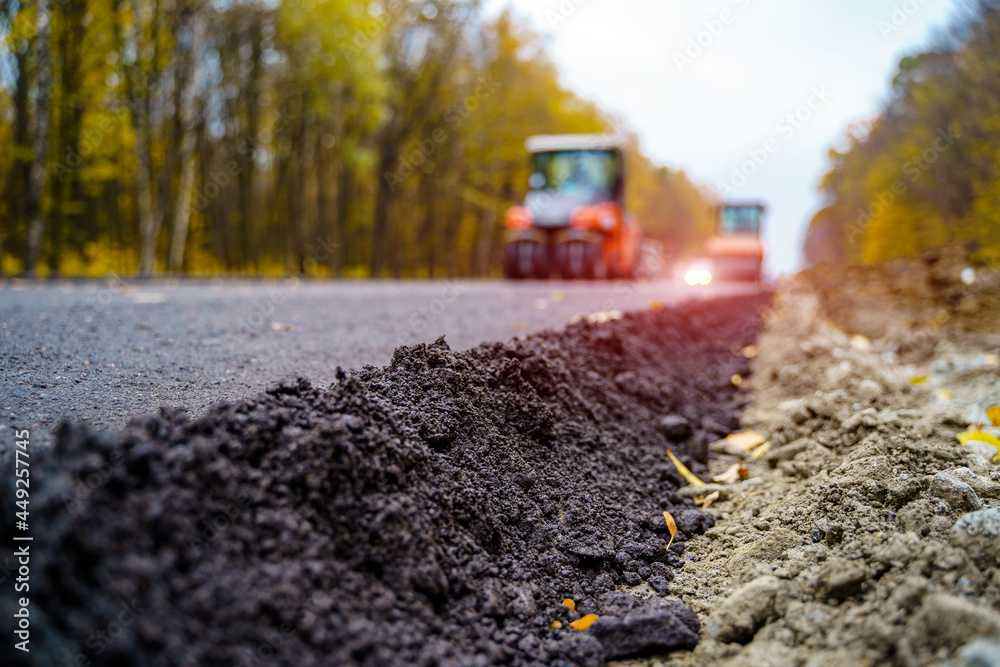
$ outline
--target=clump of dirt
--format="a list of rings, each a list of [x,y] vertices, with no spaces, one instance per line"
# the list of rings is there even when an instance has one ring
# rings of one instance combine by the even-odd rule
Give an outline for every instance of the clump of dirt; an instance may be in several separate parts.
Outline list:
[[[854,322],[850,309],[862,296],[818,294],[809,275],[783,284],[756,350],[751,403],[742,415],[743,427],[756,429],[769,444],[743,453],[727,440],[712,444],[714,474],[742,462],[749,478],[720,488],[719,498],[707,511],[718,518],[715,526],[688,543],[686,566],[676,573],[673,589],[700,614],[705,638],[693,652],[671,656],[669,665],[995,665],[1000,648],[1000,466],[992,461],[996,449],[980,443],[960,445],[955,436],[973,421],[986,422],[985,407],[1000,403],[1000,335],[969,333],[962,323],[990,317],[994,295],[967,284],[956,303],[969,304],[962,320],[933,323],[903,302],[882,312],[883,337],[872,340],[831,322],[830,303],[838,302],[837,321]],[[706,496],[706,487],[684,487],[682,495]],[[866,275],[873,285],[887,268],[873,267]],[[914,341],[925,349],[913,362]],[[866,284],[864,269],[856,269],[856,279]]]
[[[192,422],[175,410],[135,421],[119,435],[63,426],[51,454],[32,459],[32,664],[253,665],[598,665],[611,658],[695,646],[700,622],[687,606],[675,600],[639,597],[615,589],[639,585],[669,596],[687,542],[714,522],[675,491],[683,482],[665,455],[669,446],[695,471],[704,473],[708,443],[734,429],[739,398],[731,377],[750,373],[747,360],[731,352],[755,340],[766,295],[694,303],[566,329],[456,354],[443,342],[398,349],[390,366],[338,373],[338,382],[324,390],[301,380],[239,403],[218,406]],[[668,552],[663,510],[671,511],[680,532]],[[13,507],[13,487],[6,476],[0,490],[5,508]],[[601,616],[587,631],[568,627],[591,613]],[[0,611],[8,619],[15,603],[5,586]],[[11,510],[0,518],[6,536],[14,530]],[[13,556],[6,542],[0,555],[8,565]]]
[[[802,272],[801,277],[818,296],[821,312],[845,331],[875,338],[886,337],[897,338],[918,329],[984,332],[996,332],[1000,327],[1000,267],[982,265],[974,261],[975,244],[955,242],[942,247],[930,249],[916,256],[904,257],[874,265],[830,268],[822,266]]]

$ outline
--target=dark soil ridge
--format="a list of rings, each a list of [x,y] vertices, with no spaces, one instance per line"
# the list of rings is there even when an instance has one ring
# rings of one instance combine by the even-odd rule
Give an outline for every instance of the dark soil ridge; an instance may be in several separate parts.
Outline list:
[[[668,445],[697,472],[707,459],[707,444],[737,426],[738,395],[730,376],[749,373],[748,362],[733,351],[755,340],[769,295],[691,303],[533,336],[456,353],[443,342],[397,349],[390,366],[345,373],[327,390],[299,380],[243,402],[219,405],[193,422],[176,410],[136,420],[119,435],[63,425],[51,454],[32,458],[32,664],[181,665],[599,665],[611,657],[694,645],[698,640],[695,614],[678,601],[641,600],[619,589],[642,582],[667,595],[686,540],[714,522],[673,491],[683,483],[665,455]],[[673,513],[680,531],[668,554],[662,510]],[[564,626],[587,612],[603,616],[589,631],[578,632]],[[14,508],[11,475],[0,484],[3,508]],[[13,610],[12,586],[4,586],[0,606],[5,619]],[[0,517],[5,536],[14,533],[12,509]],[[669,443],[656,424],[670,414],[668,434],[682,441]],[[7,542],[0,549],[4,565],[14,562]],[[566,597],[577,600],[576,612],[560,603]]]

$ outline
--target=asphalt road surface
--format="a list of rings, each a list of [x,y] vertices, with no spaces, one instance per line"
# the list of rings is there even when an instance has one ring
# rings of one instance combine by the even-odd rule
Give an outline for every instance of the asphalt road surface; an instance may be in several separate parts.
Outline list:
[[[28,282],[13,280],[0,284],[0,444],[10,446],[13,429],[30,429],[32,445],[47,444],[61,420],[86,421],[95,427],[120,428],[133,416],[154,412],[161,406],[179,407],[196,416],[215,402],[252,396],[283,379],[303,376],[319,386],[332,382],[338,365],[347,369],[388,363],[396,346],[432,341],[443,334],[453,349],[464,350],[479,344],[566,325],[573,318],[646,309],[656,302],[667,305],[690,299],[754,292],[753,285],[733,284],[693,288],[671,282],[631,283],[454,281],[393,282],[289,281]]]

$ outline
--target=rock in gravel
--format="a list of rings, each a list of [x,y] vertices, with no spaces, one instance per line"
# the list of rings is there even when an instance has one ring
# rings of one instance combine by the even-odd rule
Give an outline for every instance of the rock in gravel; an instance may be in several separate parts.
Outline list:
[[[1000,667],[1000,639],[979,638],[972,641],[960,650],[954,661],[950,662],[948,667]]]
[[[963,515],[954,525],[951,531],[951,540],[952,544],[967,551],[971,559],[979,566],[983,568],[1000,565],[1000,507],[990,507]]]
[[[860,563],[842,558],[830,558],[820,567],[818,593],[821,597],[829,599],[842,599],[860,593],[867,576],[865,567]]]
[[[773,575],[764,575],[738,589],[713,611],[707,623],[707,632],[719,640],[725,642],[736,642],[745,643],[751,639],[758,629],[775,616],[776,598],[783,586],[781,581]]]
[[[657,430],[669,440],[673,442],[680,442],[686,440],[692,435],[693,431],[692,427],[689,421],[683,417],[678,415],[668,415],[661,418],[657,423]]]
[[[971,486],[946,472],[939,472],[932,477],[929,490],[930,494],[946,501],[955,509],[960,511],[979,510],[982,506],[982,501]]]
[[[672,650],[693,648],[698,642],[699,620],[694,611],[680,600],[652,598],[621,616],[602,616],[590,627],[590,632],[601,644],[608,659],[622,658],[653,653],[665,653]]]
[[[1000,635],[1000,614],[990,608],[960,597],[944,593],[929,594],[925,599],[922,606],[910,621],[901,640],[900,651],[901,655],[927,654],[932,655],[941,650],[954,651],[978,637]]]
[[[1000,499],[1000,483],[984,477],[977,474],[968,467],[958,467],[950,470],[946,472],[963,482],[969,485],[980,498],[985,498]]]
[[[726,565],[727,569],[732,575],[737,577],[754,564],[771,562],[777,560],[785,551],[800,544],[801,540],[796,534],[789,530],[780,528],[764,533],[757,541],[741,546],[735,550]]]

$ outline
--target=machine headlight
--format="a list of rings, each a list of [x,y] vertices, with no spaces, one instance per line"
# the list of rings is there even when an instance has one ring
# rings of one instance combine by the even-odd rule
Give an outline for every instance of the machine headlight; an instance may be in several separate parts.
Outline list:
[[[610,214],[606,214],[600,218],[599,223],[600,227],[606,231],[610,230],[614,228],[617,222],[615,216]]]
[[[686,272],[684,277],[685,283],[691,286],[700,285],[704,286],[710,284],[712,280],[711,272],[705,269],[693,269]]]

